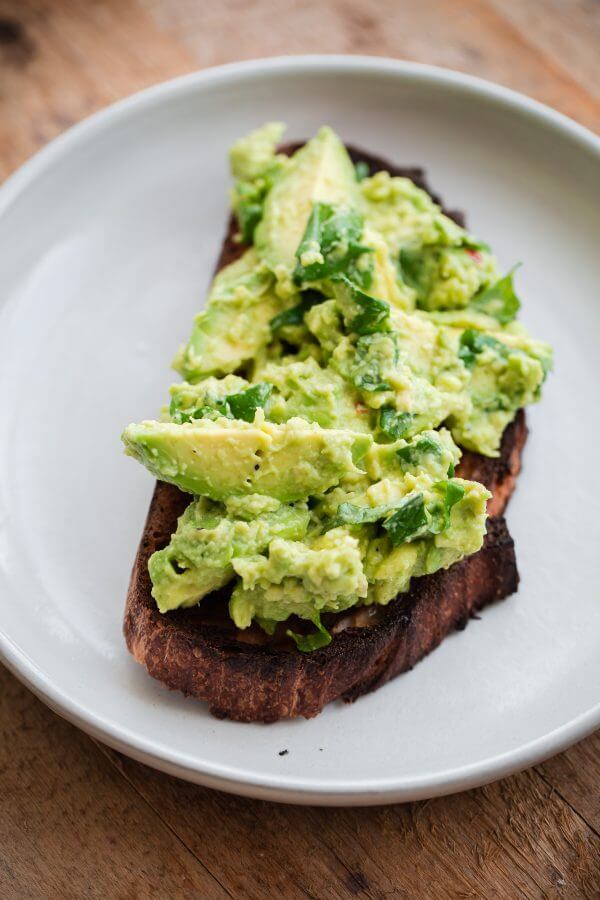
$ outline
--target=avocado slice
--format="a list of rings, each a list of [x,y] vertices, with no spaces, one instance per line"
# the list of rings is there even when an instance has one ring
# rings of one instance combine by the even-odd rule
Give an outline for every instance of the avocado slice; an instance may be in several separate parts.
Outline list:
[[[128,426],[122,436],[128,454],[138,459],[160,480],[171,482],[184,491],[216,500],[255,493],[271,496],[283,502],[295,501],[320,493],[337,484],[344,476],[357,473],[356,463],[365,455],[372,443],[372,436],[344,430],[325,429],[296,417],[281,425],[260,421],[258,415],[254,424],[223,418],[216,421],[202,419],[183,424],[148,421]]]
[[[314,202],[341,203],[360,209],[361,197],[353,165],[343,144],[330,127],[322,127],[316,136],[299,149],[273,186],[265,201],[263,217],[255,232],[255,247],[260,257],[274,270],[280,265],[291,271],[296,263],[295,255],[304,234]]]
[[[271,337],[270,321],[281,308],[281,302],[273,291],[274,278],[260,263],[255,251],[251,248],[240,259],[223,269],[213,281],[206,308],[197,315],[189,342],[182,349],[174,362],[174,367],[188,382],[211,375],[232,373],[241,363],[254,357]]]

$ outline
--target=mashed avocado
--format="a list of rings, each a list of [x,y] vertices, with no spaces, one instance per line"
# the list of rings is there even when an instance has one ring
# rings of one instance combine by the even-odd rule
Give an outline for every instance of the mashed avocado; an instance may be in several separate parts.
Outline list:
[[[553,359],[548,345],[532,338],[515,319],[520,305],[514,286],[514,269],[504,275],[489,247],[446,216],[427,193],[408,180],[382,172],[360,179],[339,137],[327,127],[290,157],[276,153],[284,126],[272,122],[237,141],[229,154],[234,183],[230,198],[244,252],[217,275],[174,366],[185,380],[171,387],[170,405],[161,420],[127,426],[123,436],[127,451],[158,477],[193,495],[168,546],[152,555],[149,565],[154,597],[161,612],[195,605],[214,590],[228,589],[230,615],[239,629],[256,622],[269,633],[292,616],[314,623],[315,634],[299,635],[288,629],[302,651],[324,645],[331,639],[320,615],[367,604],[384,604],[409,588],[412,579],[447,567],[480,548],[485,530],[487,491],[481,484],[454,477],[462,447],[490,456],[497,455],[503,430],[520,408],[537,400]]]

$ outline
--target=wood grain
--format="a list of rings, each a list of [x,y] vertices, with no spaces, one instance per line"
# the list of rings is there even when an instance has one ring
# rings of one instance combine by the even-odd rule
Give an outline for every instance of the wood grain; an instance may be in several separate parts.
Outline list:
[[[489,896],[492,886],[499,897],[519,896],[524,897],[550,896],[562,889],[569,896],[592,896],[600,881],[600,839],[538,773],[530,771],[478,790],[432,801],[370,809],[333,809],[290,807],[232,797],[181,782],[145,768],[105,749],[133,786],[187,846],[191,848],[234,896],[257,898],[266,896],[270,886],[276,896],[293,896],[295,891],[321,897],[324,883],[332,886],[327,896],[345,896],[347,891],[376,897],[385,895],[418,896],[426,884],[444,887],[436,896]],[[223,847],[228,840],[237,849],[235,854],[223,855]],[[208,833],[203,824],[207,818],[212,824]]]
[[[27,158],[71,125],[109,103],[161,80],[176,76],[194,68],[194,62],[186,50],[161,33],[150,16],[132,2],[111,0],[0,0],[0,179],[4,178]]]
[[[137,896],[143,884],[145,896],[163,897],[179,891],[194,892],[199,896],[219,898],[228,895],[218,882],[156,814],[89,739],[48,710],[0,666],[0,896],[77,897]]]
[[[600,4],[595,0],[507,0],[492,0],[492,5],[519,31],[527,35],[527,40],[548,57],[552,58],[596,99],[600,98],[600,85],[598,79],[598,55],[600,44]]]
[[[344,810],[293,808],[232,797],[190,785],[151,770],[97,744],[55,716],[0,667],[0,897],[351,897],[599,897],[600,889],[600,733],[530,771],[481,789],[435,801],[374,809]],[[0,0],[0,179],[63,129],[109,102],[157,81],[209,64],[278,53],[323,52],[379,53],[447,65],[499,81],[537,97],[593,127],[600,123],[596,99],[599,6],[587,0],[345,0],[292,2],[224,0],[217,4],[175,0]]]
[[[540,774],[553,788],[587,823],[596,833],[600,835],[600,731],[586,741],[581,742],[570,750],[547,761],[537,768]]]
[[[482,0],[367,0],[358,2],[309,0],[287,4],[283,16],[281,0],[260,0],[247,9],[244,0],[222,0],[218,4],[198,3],[193,0],[141,0],[163,29],[185,44],[200,66],[266,55],[337,52],[342,53],[366,53],[410,59],[445,66],[482,76],[522,91],[578,119],[593,128],[600,125],[600,109],[587,89],[584,69],[578,68],[584,83],[577,80],[572,71],[577,48],[584,46],[587,63],[595,53],[597,70],[597,48],[588,25],[596,16],[580,13],[578,37],[571,35],[568,55],[562,43],[560,54],[549,52],[552,40],[540,41],[539,23],[545,18],[544,7],[552,8],[551,0],[528,3],[529,8],[537,10],[531,27],[518,28],[519,19],[528,24],[519,11],[520,0],[495,4]],[[564,8],[575,7],[573,0],[560,1],[562,19],[569,17]]]

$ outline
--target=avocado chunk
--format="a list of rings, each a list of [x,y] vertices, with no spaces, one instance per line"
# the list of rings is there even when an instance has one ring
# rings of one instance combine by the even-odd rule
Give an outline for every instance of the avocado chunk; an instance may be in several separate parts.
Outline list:
[[[513,420],[518,409],[539,399],[542,385],[552,364],[552,355],[549,345],[532,339],[522,329],[510,333],[484,332],[467,327],[459,336],[456,330],[451,337],[456,343],[458,355],[470,375],[466,388],[471,404],[462,411],[458,411],[448,420],[455,440],[463,446],[489,456],[498,456],[502,434],[507,424]]]
[[[344,146],[336,134],[329,127],[324,127],[294,155],[290,163],[276,180],[265,201],[262,219],[255,232],[255,247],[260,257],[274,270],[281,265],[290,272],[296,265],[296,252],[302,239],[314,204],[318,202],[360,207],[360,196],[353,165]]]
[[[252,358],[270,340],[271,334],[269,323],[282,306],[273,289],[274,279],[270,273],[260,265],[254,249],[250,249],[241,258],[224,269],[213,281],[206,308],[197,315],[189,342],[179,353],[173,366],[188,382],[211,375],[231,373],[240,367],[242,363]]]
[[[386,477],[401,477],[407,473],[417,477],[424,474],[434,479],[441,480],[453,473],[461,455],[459,448],[455,444],[449,431],[444,428],[437,430],[423,430],[411,438],[397,440],[392,443],[374,443],[364,458],[363,465],[369,477],[374,481]]]
[[[407,502],[387,520],[385,527],[368,542],[364,562],[365,572],[369,581],[368,602],[386,604],[400,593],[408,590],[412,578],[430,574],[442,568],[447,568],[466,555],[477,552],[482,547],[486,518],[486,504],[491,494],[480,483],[459,479],[432,484],[424,494],[426,501],[426,524],[415,532],[413,537],[405,537],[407,523],[415,525],[415,501],[420,495],[412,495],[412,510]],[[397,534],[398,525],[402,533]]]
[[[123,434],[126,452],[144,464],[157,478],[174,484],[184,491],[216,500],[256,493],[264,494],[284,502],[292,502],[322,492],[339,483],[342,478],[359,472],[356,465],[372,444],[372,436],[344,430],[326,430],[296,417],[281,425],[264,422],[258,412],[254,424],[222,418],[216,421],[201,419],[183,424],[148,421],[128,426]]]
[[[344,610],[367,596],[368,587],[363,568],[359,540],[344,529],[339,528],[330,531],[310,543],[278,539],[271,542],[267,556],[241,557],[233,560],[233,567],[242,580],[235,588],[230,601],[230,613],[238,628],[248,627],[253,618],[270,621],[283,621],[293,614],[314,621],[315,612]]]
[[[266,408],[267,417],[273,422],[284,422],[295,417],[300,417],[329,429],[349,429],[356,432],[369,432],[369,410],[358,402],[358,397],[343,378],[332,370],[323,368],[311,357],[302,361],[294,360],[270,363],[260,370],[260,377],[275,388]]]
[[[154,553],[149,559],[149,571],[153,585],[152,594],[161,612],[195,605],[207,594],[224,586],[234,576],[233,559],[261,553],[274,538],[300,541],[306,533],[310,515],[305,504],[283,505],[274,500],[257,495],[247,497],[244,514],[231,515],[229,510],[204,498],[193,501],[178,520],[177,530],[166,547]]]

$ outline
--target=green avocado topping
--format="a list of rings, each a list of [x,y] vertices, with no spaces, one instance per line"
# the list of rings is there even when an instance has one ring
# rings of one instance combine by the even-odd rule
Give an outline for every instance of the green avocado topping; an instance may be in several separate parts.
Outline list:
[[[503,276],[489,246],[450,219],[426,192],[409,180],[353,164],[340,138],[327,126],[290,157],[276,151],[285,127],[271,122],[237,141],[229,153],[234,184],[230,200],[239,228],[240,256],[213,279],[206,303],[174,363],[183,380],[171,387],[170,404],[159,420],[129,425],[123,435],[126,451],[155,475],[191,495],[170,542],[152,555],[149,564],[153,595],[161,613],[199,604],[208,593],[226,589],[230,616],[240,630],[254,624],[307,653],[324,648],[334,639],[327,616],[365,604],[385,604],[409,589],[411,580],[449,566],[482,547],[489,493],[482,484],[460,478],[461,447],[489,456],[498,455],[502,433],[520,408],[538,400],[553,359],[547,343],[533,339],[516,319],[520,306],[512,269]]]

